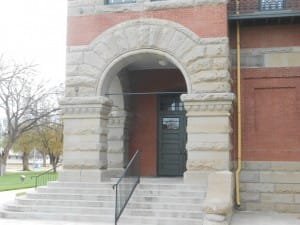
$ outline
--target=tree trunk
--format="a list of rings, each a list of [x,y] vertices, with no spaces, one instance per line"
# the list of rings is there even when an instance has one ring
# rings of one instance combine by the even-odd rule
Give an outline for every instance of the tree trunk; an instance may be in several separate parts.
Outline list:
[[[43,162],[43,167],[44,167],[48,166],[46,164],[46,156],[47,156],[45,152],[42,152]]]
[[[22,162],[23,164],[23,171],[29,171],[29,153],[25,152],[23,152]]]
[[[6,171],[6,160],[5,158],[4,160],[2,155],[0,158],[0,176],[4,176],[4,175]]]

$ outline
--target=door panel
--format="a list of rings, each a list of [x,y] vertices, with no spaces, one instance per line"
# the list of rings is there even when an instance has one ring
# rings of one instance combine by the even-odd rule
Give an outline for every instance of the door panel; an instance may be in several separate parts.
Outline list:
[[[178,95],[176,96],[164,96],[160,98],[160,104],[159,127],[159,137],[158,170],[158,174],[161,176],[182,176],[185,170],[186,158],[185,144],[186,146],[186,119],[185,112],[181,103]]]

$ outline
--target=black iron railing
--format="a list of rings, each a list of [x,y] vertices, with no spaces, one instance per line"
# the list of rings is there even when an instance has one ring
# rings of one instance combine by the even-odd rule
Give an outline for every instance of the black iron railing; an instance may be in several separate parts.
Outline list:
[[[47,182],[52,181],[58,180],[57,179],[57,174],[56,169],[62,165],[63,164],[59,164],[55,166],[55,167],[48,170],[38,175],[31,176],[31,179],[35,179],[35,188],[39,187],[37,186],[42,186],[47,184]]]
[[[242,0],[238,1],[234,0],[230,0],[229,4],[228,5],[229,14],[235,14],[238,12],[237,11],[241,14],[258,13],[262,13],[261,14],[270,12],[279,11],[278,12],[287,10],[294,11],[299,11],[300,9],[300,1],[298,0]]]
[[[139,184],[140,180],[140,152],[138,149],[128,164],[124,172],[120,178],[118,179],[117,183],[113,185],[113,189],[115,190],[115,225],[117,225],[118,220],[126,206],[136,187]]]

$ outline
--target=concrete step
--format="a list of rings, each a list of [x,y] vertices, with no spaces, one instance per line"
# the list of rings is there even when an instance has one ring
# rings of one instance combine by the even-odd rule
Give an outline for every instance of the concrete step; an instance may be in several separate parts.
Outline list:
[[[125,215],[121,217],[118,223],[120,225],[139,225],[143,224],[160,225],[202,225],[203,223],[203,219],[186,219],[182,218],[166,217],[153,217],[133,216],[125,216]]]
[[[50,187],[42,186],[44,187],[39,187],[35,190],[39,193],[60,193],[79,194],[94,194],[98,195],[103,194],[107,194],[112,195],[110,194],[115,194],[115,190],[114,190],[111,188],[82,188],[64,187]]]
[[[114,218],[113,216],[109,215],[91,215],[79,213],[68,214],[64,213],[56,213],[58,212],[53,213],[47,212],[48,213],[42,212],[13,212],[4,210],[0,210],[0,217],[4,218],[19,219],[25,220],[28,219],[49,220],[73,221],[80,222],[107,222],[113,224]]]
[[[154,183],[152,184],[141,183],[138,185],[139,189],[154,190],[152,189],[159,190],[175,190],[192,191],[206,191],[205,187],[204,187],[200,185],[196,185],[178,184],[159,184]]]
[[[203,198],[201,197],[196,196],[194,197],[174,197],[156,196],[150,196],[152,195],[146,196],[140,196],[133,194],[130,201],[137,202],[145,202],[164,203],[172,204],[177,203],[183,203],[200,204],[203,200]]]
[[[97,201],[77,200],[62,200],[42,199],[35,199],[21,198],[17,198],[16,200],[16,204],[29,206],[34,205],[42,205],[57,206],[76,207],[81,207],[79,206],[86,207],[114,207],[115,205],[114,201],[109,201],[111,200],[105,201]]]
[[[201,208],[202,204],[196,204],[184,203],[186,204],[180,203],[174,203],[170,204],[166,203],[145,202],[136,202],[131,199],[128,204],[127,207],[127,208],[140,209],[165,209],[184,210],[190,210],[201,211]]]
[[[87,194],[106,195],[114,195],[115,191],[111,188],[103,188],[99,189],[93,188],[73,188],[67,187],[69,188],[61,187],[40,187],[36,189],[38,193],[49,193],[53,194],[55,193],[64,194],[68,193],[69,194]],[[204,191],[196,191],[179,189],[177,190],[153,189],[142,189],[138,188],[134,191],[135,195],[143,196],[147,196],[151,195],[156,196],[188,196],[186,197],[200,196],[204,197],[205,193]]]
[[[52,205],[23,205],[12,203],[10,204],[6,204],[3,206],[4,210],[10,211],[21,212],[38,212],[61,213],[72,214],[74,213],[79,214],[100,215],[109,215],[113,216],[115,208],[113,206],[109,208],[103,207],[85,207],[81,206],[77,207],[72,206],[72,207],[68,206]]]
[[[109,200],[113,201],[113,200],[115,196],[112,192],[112,194],[101,195],[100,193],[99,195],[95,194],[82,194],[64,193],[40,193],[37,192],[33,193],[27,193],[27,198],[32,199],[51,199],[58,200],[62,199],[67,200],[82,200],[99,201],[103,201]]]
[[[110,188],[112,189],[114,183],[108,182],[101,182],[96,183],[86,182],[66,182],[55,181],[51,182],[48,182],[47,186],[50,187],[67,187],[84,188]]]
[[[124,212],[123,216],[138,216],[155,218],[160,217],[165,217],[182,218],[201,219],[203,216],[202,212],[200,210],[198,211],[184,210],[164,209],[138,209],[126,208]]]
[[[112,188],[113,182],[101,183],[75,182],[59,182],[50,182],[47,187],[38,187],[35,192],[30,192],[25,196],[17,197],[15,202],[5,205],[1,215],[7,218],[21,218],[61,220],[100,222],[108,222],[113,224],[115,201],[115,192]],[[202,225],[202,220],[201,205],[205,196],[205,187],[198,185],[188,185],[180,182],[176,182],[175,178],[170,179],[166,178],[157,180],[152,178],[142,179],[132,196],[121,218],[120,225],[150,224],[155,225]]]

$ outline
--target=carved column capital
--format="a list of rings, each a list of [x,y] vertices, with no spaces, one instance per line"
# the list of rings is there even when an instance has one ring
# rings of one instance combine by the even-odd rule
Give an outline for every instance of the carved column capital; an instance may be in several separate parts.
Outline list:
[[[108,116],[111,110],[112,105],[112,101],[109,99],[103,96],[98,96],[96,97],[67,97],[63,98],[60,102],[60,105],[63,111],[64,118],[98,118],[100,117],[104,119],[108,119]]]
[[[232,107],[232,103],[236,96],[232,93],[199,93],[197,94],[183,94],[180,99],[184,102],[184,106],[187,112],[187,116],[205,116],[226,115],[230,115],[230,114]]]

